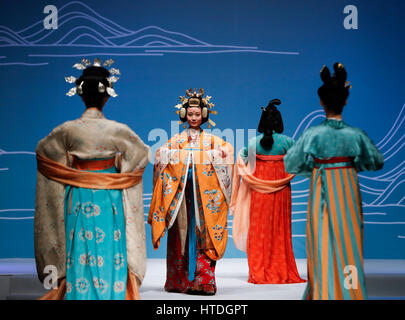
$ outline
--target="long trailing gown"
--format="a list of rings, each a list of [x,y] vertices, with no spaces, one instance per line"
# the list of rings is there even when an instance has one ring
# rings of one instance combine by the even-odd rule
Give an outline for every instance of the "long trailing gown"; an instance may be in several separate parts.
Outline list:
[[[361,196],[357,172],[365,170],[377,170],[383,167],[383,156],[366,134],[360,129],[348,126],[344,121],[336,119],[327,119],[319,125],[307,129],[284,157],[286,171],[291,173],[305,176],[311,179],[309,191],[306,233],[306,241],[308,268],[308,284],[304,295],[304,299],[367,299],[363,265],[363,220]]]
[[[111,299],[132,299],[139,298],[138,286],[144,278],[146,263],[145,232],[143,213],[142,186],[142,169],[147,165],[150,152],[148,146],[127,126],[111,120],[107,120],[99,110],[91,108],[85,111],[80,119],[66,122],[56,128],[46,137],[39,142],[37,149],[38,168],[35,219],[35,254],[39,278],[42,282],[45,277],[44,268],[49,265],[54,265],[57,269],[57,276],[61,283],[57,292],[50,291],[43,299],[53,299],[62,298],[78,300]],[[122,183],[126,179],[131,181]]]
[[[294,140],[282,134],[273,133],[274,142],[270,150],[266,150],[259,144],[263,134],[249,140],[248,146],[241,150],[237,169],[241,171],[239,176],[234,178],[234,186],[240,178],[242,184],[246,182],[251,201],[246,203],[246,197],[242,188],[235,187],[232,197],[232,203],[235,207],[235,214],[233,226],[233,236],[236,246],[247,253],[249,269],[249,282],[257,284],[277,284],[305,282],[299,275],[296,265],[292,245],[291,218],[291,188],[289,183],[293,176],[286,173],[284,169],[283,156],[292,145]],[[248,175],[244,164],[251,165],[248,161],[248,152],[252,152],[255,162],[254,172]]]
[[[228,204],[230,199],[233,162],[233,150],[231,146],[221,139],[202,130],[199,133],[196,140],[192,140],[188,129],[176,135],[157,151],[154,172],[154,190],[150,208],[148,221],[152,228],[152,239],[155,250],[159,247],[160,240],[166,232],[168,233],[167,254],[167,276],[165,286],[166,291],[182,292],[195,291],[203,292],[212,294],[216,292],[215,273],[215,262],[224,256],[228,236],[227,223]]]

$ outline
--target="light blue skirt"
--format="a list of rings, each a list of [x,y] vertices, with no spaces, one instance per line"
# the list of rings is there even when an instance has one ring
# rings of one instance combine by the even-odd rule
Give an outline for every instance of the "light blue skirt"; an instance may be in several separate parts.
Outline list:
[[[127,277],[127,264],[125,226],[125,220],[122,199],[122,190],[110,190],[90,189],[67,186],[65,196],[66,261],[66,300],[125,300]],[[96,172],[117,173],[116,167],[112,167],[108,169],[92,171]]]

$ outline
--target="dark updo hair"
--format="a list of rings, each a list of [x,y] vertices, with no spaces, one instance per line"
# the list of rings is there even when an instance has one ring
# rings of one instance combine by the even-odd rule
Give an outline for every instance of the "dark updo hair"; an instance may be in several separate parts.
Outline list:
[[[335,114],[341,114],[344,106],[349,95],[349,91],[350,87],[346,83],[347,76],[347,72],[342,64],[337,62],[333,66],[335,73],[331,76],[329,70],[325,65],[321,70],[321,74],[320,74],[323,84],[318,90],[318,94],[324,105],[327,110],[332,112]]]
[[[77,93],[82,97],[87,108],[91,107],[95,107],[100,108],[105,97],[109,96],[105,89],[110,85],[107,79],[110,75],[109,71],[103,67],[99,66],[91,66],[83,70],[83,74],[75,81],[77,87],[83,82],[81,89],[82,92]],[[99,85],[100,81],[104,86],[104,92],[99,92]]]
[[[282,133],[284,129],[282,117],[280,112],[275,105],[280,105],[281,101],[278,99],[271,100],[266,108],[262,108],[262,113],[259,124],[258,129],[258,133],[263,133],[263,137],[260,141],[260,144],[264,149],[269,150],[271,149],[274,142],[273,137],[273,130],[277,133]]]

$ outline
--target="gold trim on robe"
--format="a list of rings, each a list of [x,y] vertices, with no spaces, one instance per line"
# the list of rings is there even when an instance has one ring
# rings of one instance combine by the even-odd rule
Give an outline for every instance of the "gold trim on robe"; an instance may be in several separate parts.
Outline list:
[[[159,247],[161,239],[177,218],[181,219],[182,215],[181,211],[187,179],[189,164],[193,166],[193,177],[194,185],[198,190],[201,201],[197,206],[200,210],[196,210],[196,229],[197,237],[204,240],[202,249],[211,260],[219,260],[224,254],[228,238],[227,215],[231,193],[233,164],[233,147],[221,139],[202,130],[194,145],[189,144],[187,130],[171,138],[163,147],[157,150],[156,155],[154,173],[154,189],[149,213],[148,222],[152,228],[152,240],[155,250]],[[205,222],[199,224],[200,220]]]

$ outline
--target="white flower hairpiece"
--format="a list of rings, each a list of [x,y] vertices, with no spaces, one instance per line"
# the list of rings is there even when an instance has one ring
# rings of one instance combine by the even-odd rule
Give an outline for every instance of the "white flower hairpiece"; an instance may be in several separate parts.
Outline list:
[[[120,70],[111,67],[108,71],[110,72],[111,76],[107,78],[109,84],[107,87],[99,81],[98,90],[100,93],[105,92],[112,97],[118,96],[113,88],[113,83],[116,83],[119,79],[118,75],[121,75]],[[99,67],[103,66],[104,67],[109,67],[116,62],[112,59],[105,60],[103,64],[100,58],[94,58],[93,64],[87,59],[83,59],[78,63],[74,64],[73,67],[78,70],[83,70],[90,66]],[[83,86],[83,81],[79,84],[69,90],[65,95],[72,96],[76,94],[80,95],[83,93],[82,84]],[[77,78],[73,76],[69,76],[64,78],[67,83],[76,83]]]

